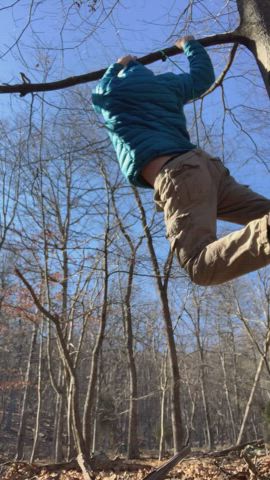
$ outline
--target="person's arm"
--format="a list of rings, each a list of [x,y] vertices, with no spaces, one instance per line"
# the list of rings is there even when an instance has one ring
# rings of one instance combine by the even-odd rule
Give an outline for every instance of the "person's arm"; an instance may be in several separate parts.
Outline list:
[[[119,58],[114,64],[110,65],[101,79],[98,83],[94,90],[92,94],[92,101],[94,109],[98,113],[100,113],[102,108],[104,105],[104,94],[108,88],[108,84],[113,80],[113,78],[117,76],[120,71],[128,65],[131,61],[135,61],[137,58],[131,55],[127,55]]]
[[[136,57],[135,57],[131,55],[127,55],[127,56],[120,57],[117,61],[109,66],[106,71],[102,78],[98,84],[96,89],[96,93],[103,93],[107,86],[110,81],[111,80],[116,76],[117,76],[120,71],[132,61],[136,60]]]
[[[175,45],[179,48],[183,50],[189,61],[190,67],[190,74],[187,73],[178,75],[179,81],[179,87],[181,88],[185,103],[190,100],[197,98],[208,90],[215,80],[215,76],[213,66],[210,58],[204,47],[192,36],[187,36],[178,40]]]

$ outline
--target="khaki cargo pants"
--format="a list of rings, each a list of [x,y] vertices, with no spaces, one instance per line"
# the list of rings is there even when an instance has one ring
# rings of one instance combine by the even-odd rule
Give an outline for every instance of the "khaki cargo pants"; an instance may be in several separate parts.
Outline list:
[[[162,168],[155,181],[155,202],[158,210],[164,210],[167,235],[171,243],[171,247],[176,253],[181,266],[186,270],[193,282],[202,285],[212,285],[222,283],[244,274],[258,269],[270,263],[270,245],[268,229],[268,223],[270,208],[270,200],[254,192],[246,186],[237,183],[219,159],[212,157],[200,149],[195,149],[174,159]],[[217,219],[245,225],[242,229],[229,234],[217,240],[216,233],[216,223]]]

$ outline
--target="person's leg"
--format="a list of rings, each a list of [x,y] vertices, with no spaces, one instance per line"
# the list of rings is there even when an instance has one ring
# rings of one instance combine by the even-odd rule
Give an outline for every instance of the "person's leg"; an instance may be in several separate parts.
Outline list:
[[[270,201],[239,184],[232,178],[219,160],[213,158],[201,151],[196,150],[176,159],[163,170],[156,179],[155,186],[156,193],[155,198],[156,202],[164,211],[168,237],[181,265],[185,268],[194,282],[203,285],[219,284],[264,266],[270,263],[270,247],[268,234],[269,224]],[[217,216],[225,220],[244,224],[249,222],[245,228],[216,240],[216,220]]]
[[[158,210],[164,212],[164,216],[167,234],[172,249],[175,253],[181,266],[187,270],[187,265],[191,265],[191,259],[195,259],[206,246],[216,241],[216,230],[217,208],[218,190],[223,172],[216,168],[215,162],[209,162],[209,159],[203,155],[201,151],[196,149],[178,157],[164,167],[157,177],[154,185],[155,193],[154,199]],[[194,282],[192,272],[188,268],[188,272]]]
[[[222,170],[226,172],[219,186],[217,208],[217,218],[223,220],[245,225],[246,227],[221,238],[204,249],[195,261],[193,265],[193,275],[196,274],[196,270],[204,263],[208,263],[214,254],[217,258],[215,265],[215,271],[211,283],[220,283],[268,265],[270,261],[270,200],[254,192],[248,187],[237,182],[224,167],[218,159],[216,165]]]
[[[259,194],[251,190],[248,186],[240,184],[228,173],[225,177],[223,177],[218,196],[218,203],[217,218],[234,223],[245,225],[251,221],[259,218],[269,213],[270,211],[270,200]]]
[[[200,285],[211,285],[220,284],[261,268],[270,264],[270,245],[268,229],[269,215],[265,215],[261,218],[248,223],[246,227],[242,229],[225,236],[203,248],[199,254],[191,259],[185,267],[194,282]]]

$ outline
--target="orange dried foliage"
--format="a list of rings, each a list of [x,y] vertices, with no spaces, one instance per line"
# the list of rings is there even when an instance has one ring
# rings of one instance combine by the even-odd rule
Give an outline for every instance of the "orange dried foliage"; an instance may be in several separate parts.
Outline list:
[[[17,380],[11,380],[7,381],[4,381],[0,382],[0,392],[15,390],[19,390],[24,389],[27,383],[28,382]]]

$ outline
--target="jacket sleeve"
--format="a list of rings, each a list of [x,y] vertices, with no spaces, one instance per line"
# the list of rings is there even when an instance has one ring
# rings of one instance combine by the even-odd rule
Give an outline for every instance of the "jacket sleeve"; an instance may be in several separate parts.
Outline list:
[[[180,88],[184,103],[197,98],[208,90],[215,80],[215,76],[213,66],[210,58],[204,47],[196,40],[191,40],[184,44],[184,52],[188,59],[190,66],[190,74],[186,73],[178,75],[178,88]]]
[[[118,63],[113,63],[115,64],[110,65],[96,87],[95,92],[101,94],[105,91],[108,84],[113,78],[117,76],[120,71],[124,68],[122,64]]]
[[[96,86],[92,93],[92,102],[94,110],[98,113],[101,113],[101,110],[104,105],[104,94],[105,94],[109,84],[112,79],[116,77],[123,67],[124,66],[118,63],[113,63],[115,64],[110,65],[101,79]]]

